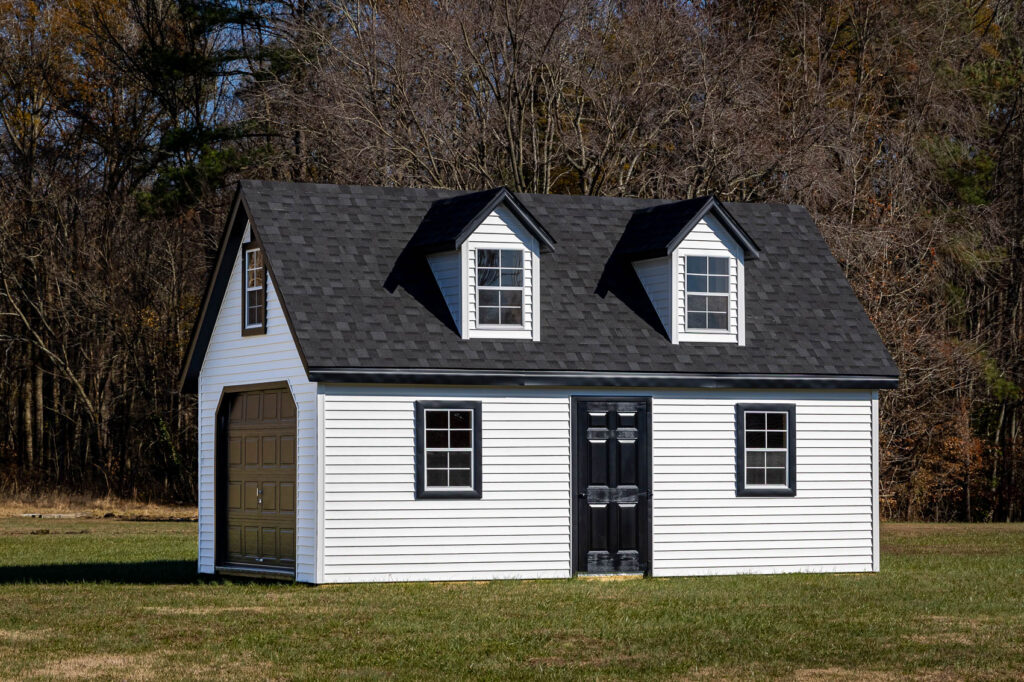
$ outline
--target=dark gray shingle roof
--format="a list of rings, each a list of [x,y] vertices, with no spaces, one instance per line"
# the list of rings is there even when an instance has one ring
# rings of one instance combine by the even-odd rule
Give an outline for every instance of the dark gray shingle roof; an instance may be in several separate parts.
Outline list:
[[[440,369],[576,372],[795,375],[896,377],[896,367],[808,213],[801,206],[731,203],[723,205],[760,249],[760,258],[746,262],[746,346],[718,343],[669,343],[630,264],[612,255],[635,211],[670,202],[636,199],[517,194],[518,199],[557,242],[557,249],[541,257],[541,341],[462,339],[455,332],[441,294],[423,256],[408,246],[434,202],[461,194],[453,191],[244,181],[240,190],[268,257],[308,369]]]

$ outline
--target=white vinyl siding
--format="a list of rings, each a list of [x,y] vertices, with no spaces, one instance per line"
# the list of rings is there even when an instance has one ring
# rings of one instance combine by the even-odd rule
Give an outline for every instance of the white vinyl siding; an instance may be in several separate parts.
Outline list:
[[[464,304],[466,327],[463,331],[463,338],[498,338],[539,340],[539,244],[512,213],[500,206],[488,216],[465,241],[462,246],[462,253],[466,264],[464,281],[466,286],[466,292]],[[524,250],[523,267],[523,327],[496,328],[488,326],[483,328],[478,323],[477,307],[478,303],[477,276],[477,249],[507,249],[512,248]]]
[[[242,287],[242,249],[234,256],[234,264],[199,376],[198,387],[199,477],[198,503],[199,509],[198,571],[210,574],[214,569],[214,551],[215,507],[214,503],[215,437],[216,413],[224,386],[238,386],[270,382],[287,381],[297,408],[297,458],[296,579],[305,582],[316,582],[317,466],[316,435],[317,430],[316,385],[308,381],[287,323],[281,309],[272,279],[267,282],[267,334],[242,337],[240,330]],[[250,241],[248,227],[242,243]]]
[[[325,456],[325,544],[324,577],[326,582],[565,577],[570,575],[569,493],[569,402],[565,394],[530,391],[469,390],[465,389],[324,386]],[[482,499],[414,499],[414,412],[416,400],[481,400]]]
[[[653,433],[653,572],[655,576],[766,572],[873,570],[876,523],[874,497],[872,392],[866,391],[551,389],[411,387],[321,385],[324,404],[324,582],[562,577],[571,575],[570,396],[652,395]],[[482,413],[482,500],[414,500],[414,406],[416,400],[480,400]],[[798,488],[796,498],[737,498],[735,404],[777,402],[796,405]]]
[[[715,341],[744,344],[744,323],[743,318],[744,300],[744,287],[743,278],[744,256],[742,249],[713,215],[708,215],[697,223],[672,254],[674,277],[676,283],[673,326],[675,330],[673,340],[679,342],[695,341],[702,342]],[[729,330],[702,330],[688,329],[686,323],[686,255],[693,255],[729,258]]]
[[[662,323],[667,334],[671,335],[672,325],[672,302],[673,298],[672,273],[670,259],[666,257],[633,262],[634,268],[646,292]]]
[[[456,327],[461,335],[462,323],[461,307],[462,308],[460,283],[462,274],[462,266],[461,254],[456,251],[428,255],[428,262],[437,282]]]

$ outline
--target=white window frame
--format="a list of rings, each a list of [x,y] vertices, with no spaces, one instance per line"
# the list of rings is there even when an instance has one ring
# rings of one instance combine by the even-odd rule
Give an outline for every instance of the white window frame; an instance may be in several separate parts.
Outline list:
[[[525,249],[490,246],[481,246],[474,249],[474,280],[476,295],[476,325],[478,329],[503,330],[522,330],[526,328],[526,258],[532,258],[532,253]],[[500,312],[502,308],[499,301],[499,323],[484,323],[481,319],[481,307],[494,308],[494,306],[482,306],[481,291],[497,291],[500,300],[500,291],[518,291],[520,295],[520,323],[500,323]],[[500,273],[503,268],[500,263],[500,255],[502,251],[514,251],[520,253],[520,261],[519,270],[521,274],[521,282],[520,286],[508,285],[501,285],[500,280]],[[480,285],[480,269],[497,269],[499,273],[499,285]],[[495,268],[490,267],[482,268],[480,255],[485,251],[496,251],[499,255],[499,266]]]
[[[736,433],[737,443],[736,472],[737,496],[796,496],[796,405],[789,403],[737,403],[736,408]],[[765,483],[748,483],[748,464],[751,453],[764,453],[766,463],[753,469],[765,472]],[[784,414],[784,429],[769,429],[768,415]],[[784,475],[784,483],[767,483],[767,471],[783,469]],[[748,431],[747,422],[749,417],[754,415],[764,415],[765,424],[763,428],[753,428]],[[784,467],[767,467],[767,459],[770,453],[783,457]],[[748,433],[764,433],[763,445],[748,446]],[[768,437],[771,433],[783,433],[784,437],[782,446],[769,446]]]
[[[474,489],[473,484],[475,472],[474,458],[475,440],[474,434],[475,424],[475,415],[472,409],[460,407],[424,408],[423,449],[424,490],[432,492],[455,491],[470,491]],[[464,412],[469,414],[470,419],[468,429],[455,429],[455,431],[468,431],[470,439],[469,445],[465,447],[432,447],[428,445],[428,434],[432,431],[445,431],[448,435],[450,444],[451,424],[451,416],[452,412]],[[448,472],[449,481],[452,470],[467,471],[469,475],[469,484],[462,486],[454,486],[450,485],[442,486],[429,484],[429,473],[432,469],[429,465],[430,454],[444,452],[448,458],[448,465],[442,469],[434,467],[434,470],[443,470]],[[445,429],[433,428],[429,427],[429,417],[430,413],[446,413],[448,425]],[[453,452],[464,454],[469,458],[469,467],[452,467],[450,457]]]
[[[719,253],[689,252],[682,252],[683,263],[682,288],[683,303],[682,328],[684,333],[731,335],[734,331],[731,319],[731,310],[733,291],[732,279],[733,259],[732,255],[723,255]],[[727,271],[725,275],[727,286],[727,292],[689,292],[688,279],[691,276],[689,258],[720,259],[726,261]],[[691,327],[689,323],[690,306],[689,295],[725,298],[726,304],[726,328]],[[700,273],[696,276],[715,277],[721,277],[724,275],[705,273]]]
[[[263,327],[266,321],[267,312],[266,279],[266,265],[262,258],[261,249],[257,247],[245,250],[244,286],[245,290],[245,329],[258,329]],[[254,291],[259,291],[263,293],[262,306],[263,319],[254,323],[251,319],[250,312],[256,308],[249,303],[249,294]],[[250,284],[251,280],[250,274],[258,270],[261,273],[260,284],[254,286]],[[250,259],[255,255],[259,255],[261,259],[258,269],[251,266]]]

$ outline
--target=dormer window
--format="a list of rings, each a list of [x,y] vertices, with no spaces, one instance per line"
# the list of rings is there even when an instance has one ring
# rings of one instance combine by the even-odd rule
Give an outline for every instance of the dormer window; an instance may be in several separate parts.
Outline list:
[[[477,282],[479,290],[478,303],[478,319],[481,326],[510,326],[521,327],[523,323],[524,254],[522,250],[514,249],[477,249]]]
[[[243,335],[264,333],[266,329],[266,271],[262,251],[259,247],[249,244],[244,247],[243,252],[244,256],[243,299]]]
[[[686,319],[685,324],[687,330],[720,330],[725,331],[729,330],[730,278],[730,259],[726,257],[716,257],[693,255],[686,255],[685,261]]]

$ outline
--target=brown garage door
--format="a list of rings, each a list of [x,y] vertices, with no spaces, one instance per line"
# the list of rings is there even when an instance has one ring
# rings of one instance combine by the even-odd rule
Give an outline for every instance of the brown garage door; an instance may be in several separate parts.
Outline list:
[[[221,425],[224,429],[221,452],[219,510],[220,564],[294,571],[295,547],[296,410],[288,389],[284,387],[226,395]]]

